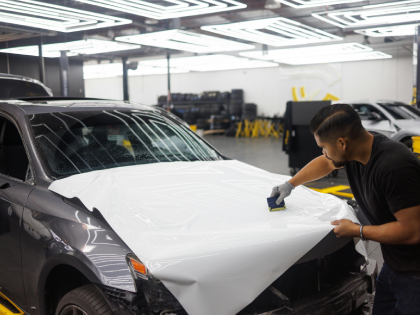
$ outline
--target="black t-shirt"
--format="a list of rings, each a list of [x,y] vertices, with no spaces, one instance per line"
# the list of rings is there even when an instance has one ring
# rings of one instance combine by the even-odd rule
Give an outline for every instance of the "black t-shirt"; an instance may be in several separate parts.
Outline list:
[[[375,132],[371,132],[374,137],[370,160],[365,166],[359,162],[353,161],[347,163],[345,167],[352,192],[361,209],[372,225],[380,225],[396,221],[394,214],[400,210],[420,205],[420,160],[403,144],[390,139],[383,135]],[[393,245],[381,244],[384,260],[393,271],[400,274],[420,276],[420,244],[412,245]]]

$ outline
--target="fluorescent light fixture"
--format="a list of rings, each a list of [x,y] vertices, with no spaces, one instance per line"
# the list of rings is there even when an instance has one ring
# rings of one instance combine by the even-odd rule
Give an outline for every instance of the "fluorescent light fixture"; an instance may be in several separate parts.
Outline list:
[[[342,28],[365,28],[368,26],[386,26],[391,24],[406,23],[412,21],[416,21],[420,20],[420,0],[403,0],[371,5],[348,9],[312,13],[312,15],[324,21]]]
[[[83,73],[84,79],[88,79],[109,78],[121,76],[123,75],[123,68],[122,63],[108,63],[110,64],[105,64],[85,65],[83,68]],[[128,70],[128,75],[131,76],[154,75],[167,73],[167,67],[159,67],[144,65],[139,64],[137,70]],[[187,69],[170,68],[171,73],[186,73],[190,71],[186,70]]]
[[[214,55],[199,56],[175,58],[171,58],[170,63],[171,67],[193,71],[203,72],[208,71],[217,71],[241,69],[253,68],[274,67],[278,66],[278,63],[256,60],[251,60],[247,58],[240,57],[229,55],[216,54]],[[167,61],[166,59],[157,59],[155,60],[147,60],[139,62],[139,64],[144,65],[160,67],[164,67]]]
[[[273,60],[280,63],[296,65],[328,63],[367,60],[392,58],[392,56],[378,51],[373,51],[373,49],[367,46],[357,43],[345,43],[341,44],[327,45],[320,46],[271,50],[264,54],[260,51],[244,52],[239,54],[242,56],[266,60]]]
[[[265,52],[261,51],[242,52],[238,54],[245,57],[265,60],[269,60],[282,59],[291,57],[327,55],[343,54],[352,53],[372,51],[372,48],[358,43],[344,43],[329,45],[315,46],[299,48],[277,49],[273,50],[269,50]]]
[[[381,27],[371,28],[365,29],[355,30],[356,33],[362,34],[368,36],[374,37],[397,36],[408,36],[415,35],[415,31],[419,24],[409,24],[405,25],[401,25],[385,27]]]
[[[324,6],[328,5],[341,4],[357,2],[361,2],[364,0],[275,0],[277,1],[297,9],[304,8],[314,7],[319,6]]]
[[[329,63],[341,62],[360,61],[364,60],[385,59],[392,58],[392,56],[378,51],[372,51],[370,52],[365,52],[345,54],[333,55],[325,55],[306,57],[300,56],[302,57],[291,57],[286,59],[276,60],[276,61],[287,64],[294,65],[320,64]]]
[[[127,19],[119,18],[87,11],[74,9],[69,7],[61,6],[33,0],[0,0],[0,22],[14,24],[36,28],[62,32],[72,32],[128,24],[133,22]]]
[[[118,41],[145,45],[172,49],[198,53],[207,53],[225,51],[231,51],[252,49],[256,47],[252,45],[240,43],[233,41],[186,31],[178,30],[168,30],[166,31],[156,32],[152,33],[118,37],[115,39]]]
[[[140,48],[142,46],[131,44],[111,41],[91,39],[62,43],[50,44],[43,45],[43,57],[55,58],[60,57],[60,51],[67,51],[67,56],[88,55],[128,50]],[[0,52],[5,53],[17,54],[33,56],[38,56],[39,54],[38,46],[24,46],[13,48],[1,49]]]
[[[132,14],[160,20],[165,19],[206,14],[241,9],[245,8],[248,6],[238,1],[230,0],[161,0],[163,1],[145,0],[75,0],[77,1],[118,11],[122,11]]]
[[[212,26],[202,26],[201,29],[223,35],[273,46],[282,46],[299,45],[330,41],[342,40],[342,38],[328,33],[321,30],[310,27],[295,21],[279,17],[281,18],[273,18],[250,21]]]

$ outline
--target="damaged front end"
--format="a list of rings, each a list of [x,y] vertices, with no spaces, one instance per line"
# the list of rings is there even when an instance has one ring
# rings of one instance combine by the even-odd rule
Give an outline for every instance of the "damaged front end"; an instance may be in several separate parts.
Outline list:
[[[369,295],[374,292],[377,272],[376,261],[371,259],[367,260],[355,250],[354,240],[334,240],[335,235],[329,235],[275,281],[253,301],[236,315],[295,315],[348,314],[366,304]],[[178,301],[161,282],[140,266],[141,273],[132,268],[133,276],[136,281],[137,293],[132,293],[108,287],[102,287],[102,291],[116,314],[134,314],[138,315],[165,314],[182,315],[187,314]]]
[[[376,261],[371,259],[367,260],[355,250],[353,240],[338,250],[330,254],[311,260],[295,264],[290,268],[249,305],[237,315],[245,315],[255,314],[268,315],[294,315],[349,314],[364,304],[368,299],[368,295],[374,292],[376,275]]]

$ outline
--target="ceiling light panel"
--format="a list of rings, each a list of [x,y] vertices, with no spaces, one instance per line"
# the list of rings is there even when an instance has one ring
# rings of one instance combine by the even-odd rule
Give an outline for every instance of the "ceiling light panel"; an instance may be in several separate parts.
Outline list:
[[[39,1],[29,0],[0,0],[0,22],[56,31],[63,32],[72,32],[128,24],[132,23],[131,20],[119,18],[82,10],[73,9],[69,7],[55,5]]]
[[[55,58],[60,57],[61,51],[67,51],[67,56],[87,55],[105,53],[135,49],[139,48],[142,46],[131,44],[111,41],[92,39],[83,40],[63,43],[49,44],[43,45],[43,57]],[[0,52],[32,56],[39,56],[38,45],[34,46],[26,46],[13,48],[1,49]]]
[[[123,74],[123,68],[122,63],[110,63],[108,64],[86,65],[83,68],[83,73],[84,79],[91,79],[108,78],[122,76]],[[167,67],[158,67],[143,65],[139,64],[136,70],[128,69],[128,75],[131,76],[154,75],[163,74],[167,74]],[[184,69],[170,68],[171,73],[186,73],[190,71]]]
[[[345,43],[329,45],[316,46],[299,48],[277,49],[265,51],[256,51],[244,52],[238,53],[242,56],[250,58],[254,58],[264,60],[269,60],[282,59],[291,57],[310,56],[344,54],[362,52],[372,51],[372,48],[358,43]]]
[[[294,48],[274,50],[269,50],[265,55],[260,51],[244,52],[239,54],[242,56],[266,60],[273,60],[280,63],[295,65],[341,62],[364,60],[381,59],[392,58],[392,56],[378,51],[375,51],[370,47],[357,43],[344,43],[342,44],[328,45],[299,48]]]
[[[324,21],[342,28],[365,28],[368,26],[384,26],[392,24],[405,23],[412,21],[416,21],[420,20],[420,0],[402,0],[373,5],[364,6],[355,8],[341,10],[337,10],[314,13],[312,15]]]
[[[341,4],[358,2],[362,2],[364,0],[275,0],[277,1],[297,9],[304,8],[320,6],[332,5],[337,4]]]
[[[363,52],[346,54],[330,55],[324,55],[304,57],[305,56],[297,57],[292,57],[281,59],[277,59],[276,61],[281,63],[293,65],[321,64],[330,63],[340,62],[361,61],[366,60],[385,59],[392,58],[392,56],[378,51],[372,51],[370,52]]]
[[[226,51],[232,51],[252,49],[256,47],[252,45],[240,43],[233,41],[186,31],[178,30],[168,30],[159,32],[118,37],[115,39],[118,41],[145,45],[185,51],[197,53],[206,53]]]
[[[381,37],[404,36],[410,36],[415,35],[416,28],[420,25],[418,24],[409,24],[405,25],[401,25],[385,27],[380,27],[364,29],[356,30],[354,31],[357,33],[373,37]]]
[[[163,19],[174,18],[221,12],[246,8],[247,6],[240,2],[232,0],[162,0],[160,1],[148,0],[77,0],[76,1],[119,11],[160,20]]]
[[[171,58],[170,63],[171,67],[193,71],[203,72],[208,71],[217,71],[241,69],[253,68],[274,67],[278,66],[277,63],[258,60],[251,60],[246,58],[229,55],[215,54],[217,55],[198,56],[177,58]],[[154,60],[147,60],[139,62],[139,64],[151,66],[164,67],[167,61],[166,59],[158,59]]]
[[[215,33],[245,40],[279,47],[280,46],[300,45],[305,44],[331,41],[342,40],[342,38],[328,33],[321,30],[310,27],[295,21],[279,17],[281,18],[273,18],[242,22],[221,25],[211,26],[206,26],[200,27],[204,30]]]

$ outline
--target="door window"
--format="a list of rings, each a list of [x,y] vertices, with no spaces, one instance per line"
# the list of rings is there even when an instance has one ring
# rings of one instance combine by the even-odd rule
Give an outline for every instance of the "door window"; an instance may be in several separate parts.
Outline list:
[[[372,113],[376,113],[380,115],[382,119],[387,120],[387,117],[379,110],[373,106],[368,104],[352,104],[352,105],[355,110],[359,115],[362,121],[363,120],[373,120],[370,118]]]
[[[24,181],[26,177],[29,164],[29,162],[23,142],[20,134],[15,124],[6,118],[0,117],[0,173]]]

